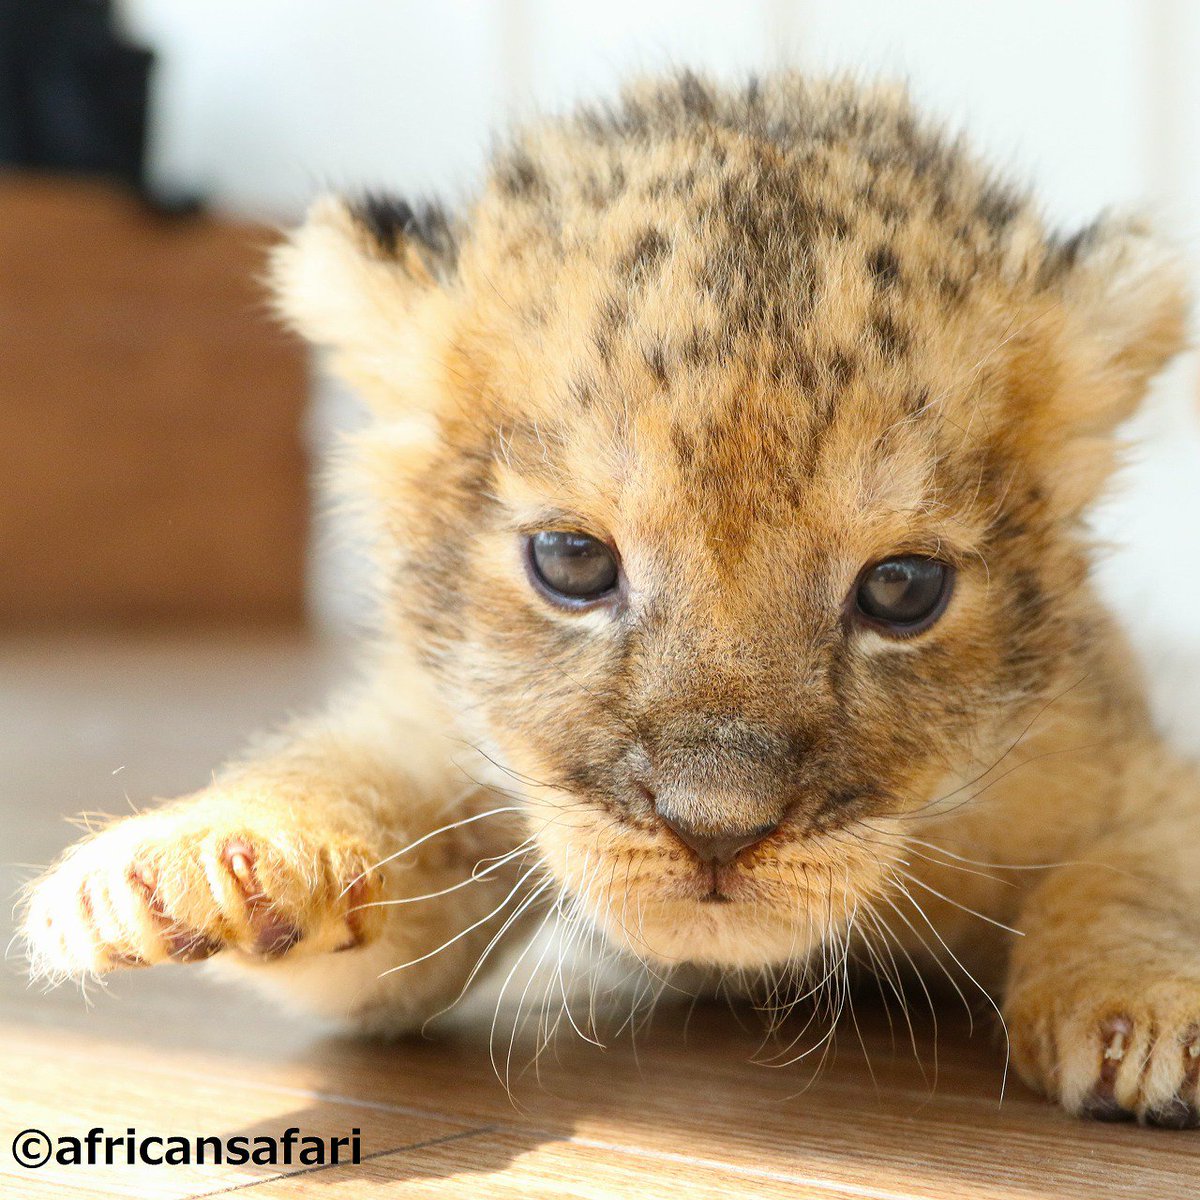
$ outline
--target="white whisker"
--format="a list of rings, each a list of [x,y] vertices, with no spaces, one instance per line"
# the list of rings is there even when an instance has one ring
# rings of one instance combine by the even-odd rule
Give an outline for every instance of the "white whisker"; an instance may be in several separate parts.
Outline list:
[[[389,968],[381,973],[381,977],[412,967],[437,955],[495,917],[509,902],[528,878],[542,866],[540,862],[530,867],[520,878],[505,898],[487,914],[450,938],[435,949],[405,963]]]
[[[895,871],[898,875],[956,908],[993,926],[1016,936],[1025,936],[1024,931],[1017,929],[957,901],[951,898],[922,880],[898,867],[894,867]]]
[[[363,879],[368,874],[408,853],[437,836],[480,820],[499,814],[524,811],[522,805],[511,805],[490,810],[465,817],[434,830],[409,843],[401,849],[387,856],[361,872],[346,884],[339,896],[344,897],[355,884]]]

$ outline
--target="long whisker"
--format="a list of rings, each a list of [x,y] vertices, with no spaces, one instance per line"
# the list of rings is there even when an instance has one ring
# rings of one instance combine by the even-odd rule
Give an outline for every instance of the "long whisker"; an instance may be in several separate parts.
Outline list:
[[[921,933],[888,895],[882,893],[880,898],[892,909],[928,954],[931,960],[943,972],[961,1001],[967,1014],[969,1032],[973,1034],[974,1028],[974,1016],[970,1003],[958,982],[937,953],[933,949]]]
[[[926,804],[903,815],[907,817],[913,817],[931,808],[935,808],[939,816],[950,810],[942,810],[940,806],[965,790],[980,782],[1000,765],[1026,737],[1041,718],[1052,706],[1078,687],[1088,678],[1089,672],[1085,672],[1080,678],[1046,701],[1037,711],[1003,752],[983,771],[950,792],[934,799]],[[1060,753],[1063,751],[1052,751],[1048,753]],[[1025,762],[1037,761],[1031,759]]]
[[[990,993],[964,965],[940,934],[921,906],[898,878],[893,877],[893,882],[912,904],[938,941],[961,971],[979,991],[997,1015],[1005,1038],[1006,1054],[999,1099],[1003,1100],[1006,1088],[1009,1064],[1011,1057],[1011,1042],[1006,1022],[1000,1007]]]
[[[406,969],[432,958],[491,920],[509,903],[523,885],[542,865],[539,861],[529,868],[520,878],[504,899],[487,914],[450,938],[435,949],[407,962],[389,968],[381,973],[381,977]]]
[[[1025,936],[1022,930],[1015,928],[976,910],[951,898],[922,880],[898,867],[894,867],[895,872],[900,876],[952,906],[993,926],[1016,936]]]
[[[859,1044],[863,1051],[867,1070],[878,1097],[880,1093],[879,1084],[870,1060],[869,1052],[855,1011],[849,971],[850,945],[854,930],[854,923],[858,913],[858,906],[856,902],[851,911],[846,914],[847,888],[843,886],[844,943],[843,970],[845,984],[846,1002],[848,1006],[851,1021]]]
[[[385,857],[360,873],[347,883],[339,896],[344,897],[354,885],[362,880],[371,872],[399,858],[439,835],[467,825],[499,814],[522,811],[522,806],[514,805],[498,808],[466,816],[423,835],[392,854]]]
[[[538,780],[530,776],[526,775],[501,762],[478,745],[464,739],[455,739],[484,759],[492,766],[515,781],[525,786],[538,788],[559,786],[552,782]]]
[[[508,1080],[509,1076],[501,1076],[495,1053],[495,1035],[502,1004],[510,982],[529,951],[538,941],[545,926],[553,915],[553,906],[550,906],[536,929],[512,964],[498,993],[489,1035],[489,1057],[497,1078],[506,1089],[511,1099],[512,1095]],[[531,899],[535,899],[553,886],[553,880],[547,877],[531,895]],[[511,1060],[511,1043],[509,1061]]]
[[[542,966],[553,943],[553,934],[543,937],[547,923],[559,917],[559,907],[566,889],[563,885],[537,930],[533,944],[538,941],[542,943],[537,959],[529,973],[525,986],[513,1010],[513,1023],[506,1055],[504,1085],[511,1097],[512,1073],[512,1064],[516,1043],[532,1015],[526,1001],[529,991],[542,970]],[[540,1077],[540,1055],[543,1047],[535,1042],[533,1064]]]
[[[353,911],[374,907],[387,907],[415,903],[444,896],[479,882],[533,849],[533,838],[528,838],[514,849],[494,858],[489,866],[482,870],[478,869],[483,860],[476,864],[466,878],[439,890],[415,896],[409,896],[365,902],[354,906]]]
[[[879,910],[872,908],[872,919],[885,932],[884,945],[889,947],[893,944],[906,959],[913,977],[922,991],[930,1013],[933,1036],[933,1076],[932,1087],[936,1089],[940,1069],[939,1050],[939,1033],[938,1010],[928,986],[911,953],[892,929],[890,924]],[[882,899],[886,897],[876,897]]]
[[[548,878],[535,886],[503,923],[477,958],[460,989],[450,1002],[426,1018],[421,1027],[423,1033],[431,1022],[453,1009],[469,991],[472,984],[489,959],[492,952],[515,922],[530,908],[551,884],[552,880]],[[491,912],[493,916],[507,903],[507,899]],[[540,861],[537,865],[544,866]]]
[[[1014,880],[1001,878],[987,871],[961,864],[970,860],[962,860],[955,857],[957,861],[949,862],[924,852],[916,847],[924,846],[935,851],[941,849],[932,843],[923,842],[911,837],[906,833],[893,833],[877,828],[860,819],[860,824],[878,839],[890,839],[902,849],[904,853],[912,855],[939,868],[947,869],[984,879],[1000,886],[1012,888],[1018,886]],[[998,866],[998,864],[979,863],[977,867]]]
[[[571,1025],[582,1039],[602,1048],[602,1044],[582,1032],[575,1021],[570,1008],[570,1002],[567,996],[562,970],[563,966],[564,951],[569,947],[565,946],[560,949],[557,972],[560,990],[566,1015]],[[587,880],[590,855],[590,850],[585,857],[584,865],[581,872],[583,879]],[[583,890],[584,898],[590,895],[590,881]],[[582,901],[579,908],[582,909]]]
[[[945,808],[936,806],[943,804],[947,796],[908,812],[895,814],[894,819],[900,820],[919,819],[940,819],[972,802],[977,800],[992,788],[1017,771],[1048,758],[1081,753],[1113,744],[1110,742],[1089,743],[1047,750],[1015,764],[975,792],[967,796],[956,804]],[[960,793],[964,788],[958,788],[950,796]],[[988,770],[993,770],[998,763]]]
[[[978,860],[958,854],[941,845],[916,838],[906,831],[902,833],[895,833],[870,826],[864,821],[859,822],[880,837],[897,839],[907,848],[914,846],[924,847],[959,863],[992,870],[1020,872],[1027,871],[1042,871],[1064,867],[1110,867],[1110,864],[1092,860],[1064,860],[1052,862],[1024,863],[1007,863]],[[984,875],[994,882],[1011,884],[1011,881],[1002,880],[990,875]],[[1142,878],[1133,873],[1125,872],[1112,867],[1132,879]],[[937,865],[951,867],[952,863],[945,863],[932,859],[927,859]]]
[[[928,1083],[928,1078],[922,1061],[899,966],[896,961],[889,940],[880,925],[877,912],[869,899],[863,899],[864,928],[861,935],[873,963],[877,966],[876,978],[886,982],[898,1002],[907,1028],[914,1057],[921,1071],[923,1079]],[[882,952],[876,949],[867,935],[869,929],[878,937]],[[882,957],[887,954],[887,961]]]

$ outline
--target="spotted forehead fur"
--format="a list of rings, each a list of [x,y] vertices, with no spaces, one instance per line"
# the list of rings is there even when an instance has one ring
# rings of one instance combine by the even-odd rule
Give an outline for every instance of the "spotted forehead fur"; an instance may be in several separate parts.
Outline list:
[[[441,211],[373,196],[310,226],[278,260],[284,305],[305,330],[341,349],[348,372],[374,394],[402,393],[406,407],[431,410],[447,452],[433,470],[457,478],[477,501],[524,482],[603,524],[627,501],[627,480],[652,468],[657,488],[646,502],[666,524],[690,511],[719,545],[735,551],[749,528],[797,516],[818,527],[883,501],[895,512],[957,511],[958,519],[1026,529],[1082,506],[1110,465],[1112,454],[1093,445],[1076,464],[1061,449],[1065,428],[1104,429],[1132,409],[1146,379],[1179,344],[1182,315],[1179,283],[1136,224],[1103,221],[1069,238],[1050,232],[1026,193],[990,176],[963,144],[918,118],[902,89],[781,75],[724,89],[687,72],[633,86],[611,107],[590,107],[524,129],[498,154],[477,200],[459,221]],[[333,304],[354,293],[361,301],[336,330]],[[331,282],[333,266],[354,277]]]
[[[554,307],[555,296],[590,274],[595,311],[589,340],[599,359],[609,359],[619,338],[641,353],[646,370],[661,384],[680,371],[751,360],[764,379],[804,389],[844,385],[862,370],[894,367],[919,351],[922,332],[904,308],[935,301],[940,310],[960,304],[989,279],[1005,273],[1006,260],[1039,247],[1047,274],[1053,274],[1052,251],[1026,198],[985,175],[961,146],[918,124],[902,92],[811,85],[793,77],[735,92],[714,91],[687,75],[668,84],[631,92],[617,109],[584,113],[525,134],[496,166],[487,196],[476,214],[475,242],[481,259],[494,262],[498,252],[535,261],[530,277],[512,280],[503,292],[532,323],[579,318]],[[550,251],[561,269],[556,279],[537,269]]]
[[[585,109],[521,133],[495,163],[458,254],[459,285],[486,337],[469,349],[477,365],[494,344],[487,395],[506,459],[535,474],[559,466],[565,479],[578,478],[579,464],[566,461],[572,443],[598,447],[654,427],[656,461],[666,449],[684,487],[721,496],[729,509],[764,500],[759,482],[769,478],[771,503],[797,504],[823,459],[844,472],[848,447],[861,454],[864,439],[894,463],[907,445],[931,462],[959,468],[958,489],[977,488],[984,467],[964,446],[982,433],[992,407],[1011,407],[1012,358],[997,351],[1053,329],[1057,291],[1089,235],[1060,240],[1048,234],[1028,196],[984,172],[964,146],[918,120],[902,90],[809,82],[793,75],[722,91],[687,73],[630,90],[616,107]]]

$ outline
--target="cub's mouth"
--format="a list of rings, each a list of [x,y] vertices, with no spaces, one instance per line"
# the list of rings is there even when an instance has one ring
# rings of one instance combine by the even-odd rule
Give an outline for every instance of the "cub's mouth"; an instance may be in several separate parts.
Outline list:
[[[561,887],[575,898],[577,906],[610,943],[648,961],[734,968],[755,968],[801,960],[830,936],[847,927],[866,899],[878,893],[898,852],[901,839],[888,833],[878,819],[871,821],[872,838],[847,825],[816,831],[803,821],[786,820],[765,830],[757,826],[721,843],[715,832],[707,843],[689,831],[686,838],[660,818],[637,823],[615,820],[609,811],[572,803],[569,820],[546,821],[536,836],[541,859]]]
[[[677,893],[679,899],[692,900],[705,905],[725,905],[764,901],[763,890],[756,879],[752,865],[736,859],[726,862],[718,862],[698,860],[692,866],[690,874],[685,870],[681,876],[672,876],[667,883],[667,893]]]

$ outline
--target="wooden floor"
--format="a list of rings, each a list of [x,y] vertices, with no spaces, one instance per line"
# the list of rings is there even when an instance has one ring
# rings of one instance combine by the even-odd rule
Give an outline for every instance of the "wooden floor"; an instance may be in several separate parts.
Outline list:
[[[1003,1047],[986,1027],[969,1039],[961,1021],[945,1015],[938,1043],[938,1080],[932,1091],[904,1038],[894,1050],[884,1017],[866,1014],[863,1027],[874,1083],[851,1027],[840,1039],[837,1059],[814,1081],[806,1068],[775,1070],[747,1062],[761,1040],[753,1018],[715,1007],[695,1012],[684,1035],[682,1013],[660,1013],[652,1030],[602,1051],[571,1039],[515,1084],[512,1098],[497,1081],[481,1036],[380,1046],[331,1036],[188,967],[126,974],[104,988],[43,990],[28,987],[13,959],[0,989],[0,1197],[116,1196],[391,1197],[731,1197],[1163,1197],[1200,1197],[1200,1136],[1072,1122],[1010,1079],[1002,1105]],[[53,642],[0,645],[0,812],[4,884],[10,893],[69,836],[62,816],[83,810],[120,811],[127,801],[194,787],[249,729],[313,699],[336,671],[337,653],[296,641],[194,641],[129,643]],[[18,1130],[80,1135],[96,1124],[115,1134],[280,1134],[290,1126],[325,1136],[361,1130],[363,1163],[326,1169],[214,1166],[19,1168],[8,1149]],[[927,1073],[934,1056],[929,1038],[920,1046]]]

